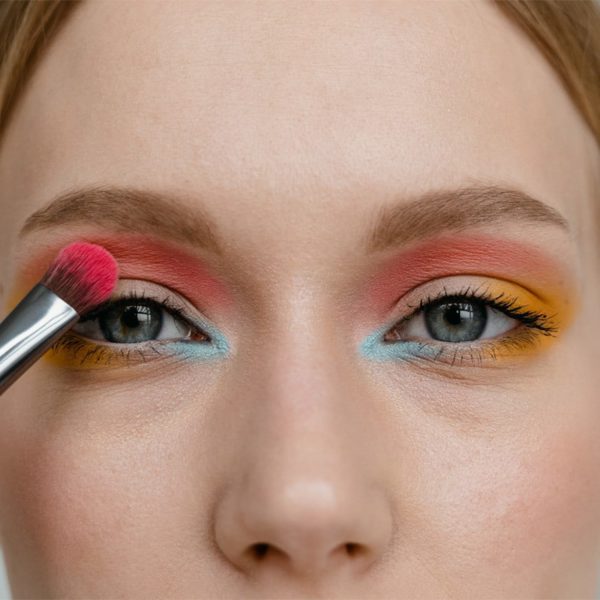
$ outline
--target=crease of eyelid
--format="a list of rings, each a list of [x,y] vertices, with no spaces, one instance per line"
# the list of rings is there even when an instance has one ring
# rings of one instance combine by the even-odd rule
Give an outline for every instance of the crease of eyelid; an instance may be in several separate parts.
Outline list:
[[[217,226],[197,199],[189,195],[177,195],[137,188],[99,185],[68,190],[28,217],[19,235],[23,236],[32,232],[72,224],[92,224],[116,231],[150,233],[188,243],[219,255],[223,253],[217,234]],[[552,224],[569,233],[570,229],[567,219],[551,206],[519,190],[497,185],[476,185],[451,189],[440,189],[409,197],[399,198],[383,205],[373,213],[374,221],[363,241],[367,252],[374,252],[401,245],[445,231],[456,231],[501,222]]]

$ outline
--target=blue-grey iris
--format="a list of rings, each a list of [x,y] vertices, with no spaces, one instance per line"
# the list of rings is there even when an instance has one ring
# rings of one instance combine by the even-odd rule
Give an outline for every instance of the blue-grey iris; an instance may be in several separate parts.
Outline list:
[[[98,317],[98,322],[107,341],[117,343],[138,343],[156,339],[161,330],[163,322],[163,310],[158,303],[152,301],[131,299],[116,303],[111,306]]]
[[[425,323],[428,332],[435,340],[455,343],[472,341],[478,339],[484,331],[487,323],[487,314],[485,304],[474,300],[468,301],[460,300],[450,301],[446,299],[438,304],[434,304],[423,310]]]

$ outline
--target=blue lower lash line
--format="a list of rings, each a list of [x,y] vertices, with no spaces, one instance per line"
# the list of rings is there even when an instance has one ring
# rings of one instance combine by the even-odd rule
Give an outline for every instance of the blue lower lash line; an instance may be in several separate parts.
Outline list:
[[[207,360],[223,358],[229,355],[230,351],[230,345],[226,338],[217,329],[205,322],[193,323],[200,330],[208,335],[212,341],[208,342],[200,342],[192,340],[184,340],[172,342],[170,345],[174,353],[183,355],[187,358],[194,359]]]
[[[418,342],[414,341],[406,341],[384,342],[385,333],[392,327],[386,325],[368,336],[359,347],[360,354],[371,361],[409,360],[417,358],[427,358],[436,359],[440,352],[439,348]]]

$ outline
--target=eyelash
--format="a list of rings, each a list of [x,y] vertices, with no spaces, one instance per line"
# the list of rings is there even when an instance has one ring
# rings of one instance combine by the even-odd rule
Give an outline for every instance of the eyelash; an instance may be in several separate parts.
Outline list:
[[[457,292],[449,293],[445,287],[439,293],[421,298],[417,306],[407,305],[412,312],[395,323],[392,328],[387,328],[384,338],[421,313],[429,307],[442,300],[449,302],[456,301],[477,300],[520,322],[521,326],[498,338],[491,338],[483,342],[450,343],[433,340],[429,342],[411,342],[416,348],[417,357],[432,362],[444,362],[452,365],[465,363],[482,364],[486,358],[497,359],[498,350],[525,350],[535,345],[540,335],[556,337],[558,330],[553,320],[555,316],[528,309],[526,305],[520,304],[518,298],[504,293],[493,295],[487,289],[467,287]],[[52,348],[55,352],[63,351],[81,366],[93,361],[97,364],[104,363],[108,365],[114,360],[128,364],[136,362],[147,362],[148,357],[164,356],[169,345],[174,340],[151,340],[135,344],[96,343],[73,332],[69,332],[57,341]],[[160,299],[137,292],[133,292],[108,302],[83,316],[81,321],[88,321],[96,318],[110,306],[143,300],[156,302],[166,311],[190,327],[191,337],[176,341],[186,344],[211,344],[211,336],[192,321],[187,315],[183,307],[173,296],[167,295]],[[402,341],[383,340],[385,345],[401,345]],[[433,348],[439,348],[433,356],[431,352]],[[199,336],[205,339],[199,340],[193,336]]]
[[[181,304],[177,302],[173,296],[165,295],[162,300],[152,296],[147,296],[146,293],[133,291],[126,294],[114,300],[110,300],[82,316],[80,322],[96,319],[109,308],[114,306],[132,304],[138,301],[152,302],[158,304],[172,315],[185,323],[193,331],[208,335],[201,331],[199,327],[195,325],[187,315]]]
[[[488,307],[495,309],[509,317],[518,321],[522,324],[501,337],[489,338],[483,342],[450,343],[433,340],[429,342],[410,342],[416,345],[417,351],[430,351],[437,346],[438,350],[433,356],[417,356],[433,362],[448,362],[453,366],[457,363],[469,363],[481,365],[486,358],[497,360],[499,350],[527,350],[539,342],[539,336],[557,337],[558,328],[553,320],[556,316],[529,309],[526,305],[520,304],[518,298],[504,293],[494,295],[490,293],[489,288],[482,290],[483,286],[473,289],[469,286],[457,292],[449,293],[445,287],[439,293],[421,298],[417,306],[408,305],[412,312],[395,323],[391,329],[387,329],[384,335],[384,344],[397,344],[402,342],[385,340],[385,337],[399,329],[403,324],[423,313],[426,309],[442,300],[446,302],[475,300],[483,303]]]
[[[81,367],[93,360],[95,364],[104,363],[108,365],[114,360],[121,360],[128,364],[135,362],[147,362],[148,356],[153,354],[161,357],[165,355],[165,348],[174,340],[151,340],[135,344],[98,343],[73,332],[68,332],[52,346],[52,351],[68,353]],[[212,340],[210,335],[204,331],[187,316],[182,306],[173,296],[167,295],[163,296],[161,300],[153,296],[148,296],[142,292],[131,292],[114,300],[108,301],[81,317],[80,322],[94,320],[110,307],[122,304],[134,303],[138,301],[151,301],[160,305],[162,309],[168,312],[176,319],[181,321],[190,328],[191,337],[176,341],[183,343],[197,343],[210,344]],[[199,340],[194,337],[199,336],[206,339]],[[83,350],[86,353],[80,356]]]

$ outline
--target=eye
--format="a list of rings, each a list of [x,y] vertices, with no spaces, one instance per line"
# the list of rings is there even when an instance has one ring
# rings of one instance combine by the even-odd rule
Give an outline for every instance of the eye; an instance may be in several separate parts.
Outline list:
[[[481,339],[495,338],[519,326],[518,320],[492,307],[486,301],[472,298],[456,296],[447,296],[423,306],[418,312],[402,321],[400,325],[391,332],[394,337],[389,337],[387,341],[400,339],[409,340],[433,340],[450,343],[459,343],[470,342]]]
[[[112,300],[83,315],[78,323],[55,343],[47,357],[57,367],[73,370],[96,370],[100,376],[104,369],[134,368],[161,359],[173,360],[179,363],[186,360],[201,361],[213,361],[228,357],[231,349],[228,339],[210,320],[199,307],[175,290],[148,280],[122,278],[118,283]],[[132,371],[127,373],[133,377],[136,373]]]
[[[96,312],[83,318],[72,330],[77,334],[95,340],[100,340],[117,344],[134,344],[155,340],[184,339],[192,336],[192,328],[183,318],[156,301],[145,298],[124,298],[113,302]]]
[[[547,347],[551,338],[556,338],[559,332],[559,313],[554,311],[555,306],[517,283],[483,276],[459,275],[431,281],[413,290],[398,301],[396,310],[406,315],[389,323],[367,336],[360,346],[360,353],[372,361],[414,361],[418,364],[427,365],[436,362],[454,367],[467,366],[488,366],[500,359],[515,360]]]

